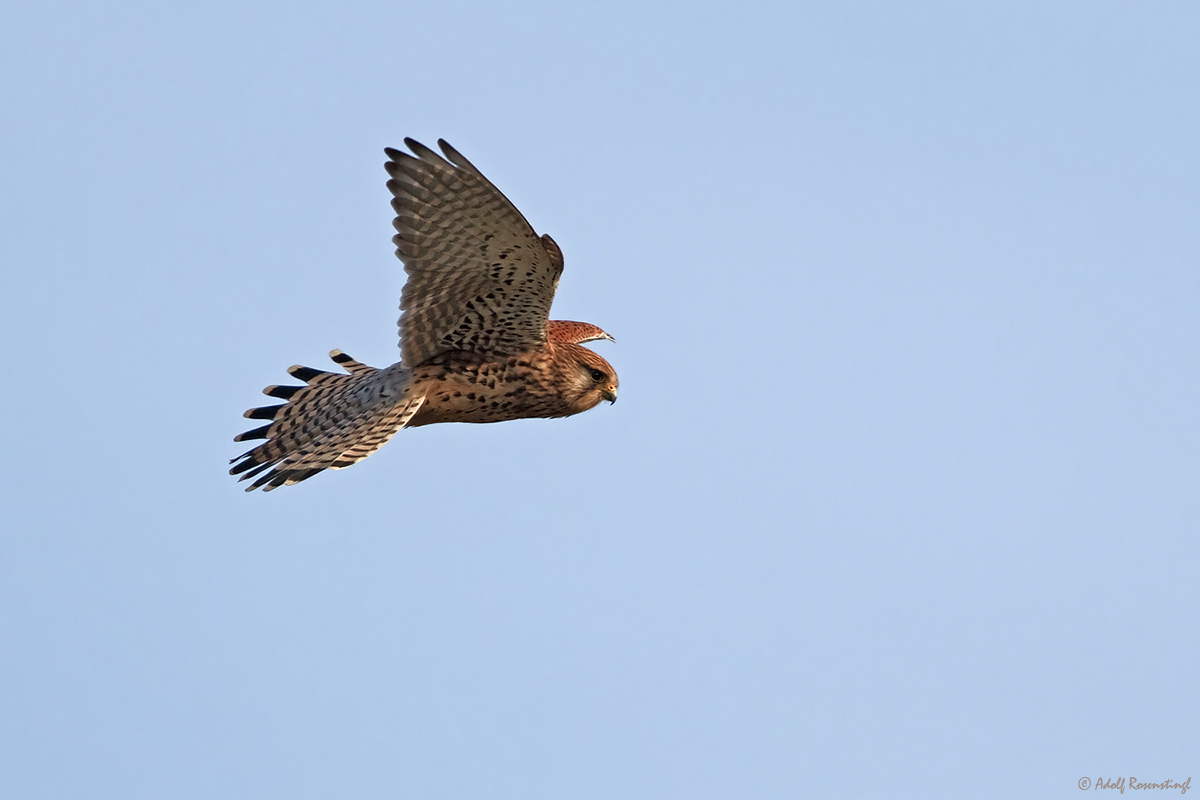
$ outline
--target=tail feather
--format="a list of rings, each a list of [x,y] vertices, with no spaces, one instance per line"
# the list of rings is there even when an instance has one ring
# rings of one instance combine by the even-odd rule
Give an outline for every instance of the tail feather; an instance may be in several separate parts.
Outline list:
[[[367,374],[374,371],[374,368],[357,361],[347,354],[340,350],[336,349],[330,352],[330,358],[352,374]]]
[[[335,349],[330,358],[347,369],[350,374],[334,373],[297,365],[288,370],[292,376],[305,382],[305,386],[268,386],[263,393],[288,402],[248,410],[244,417],[271,421],[266,425],[238,435],[234,441],[266,440],[233,460],[230,474],[239,476],[239,481],[255,478],[246,491],[262,488],[266,491],[299,482],[328,468],[341,469],[369,456],[409,422],[424,400],[413,388],[410,372],[398,364],[384,369],[371,368]]]
[[[234,441],[239,442],[260,439],[268,439],[272,425],[266,425],[261,427],[244,432],[235,436]]]
[[[244,413],[244,417],[250,419],[261,419],[274,420],[279,412],[285,405],[275,405],[250,409]]]
[[[272,385],[267,387],[263,390],[263,394],[279,399],[288,400],[297,392],[303,389],[303,386],[282,385]]]
[[[301,365],[293,365],[286,370],[291,376],[308,384],[313,385],[328,381],[324,376],[337,376],[337,373],[333,373]]]

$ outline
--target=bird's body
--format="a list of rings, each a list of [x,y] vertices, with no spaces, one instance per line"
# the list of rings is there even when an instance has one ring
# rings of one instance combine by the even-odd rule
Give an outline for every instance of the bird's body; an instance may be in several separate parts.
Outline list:
[[[378,370],[335,350],[330,356],[347,374],[294,366],[288,372],[305,386],[269,386],[264,393],[285,403],[246,411],[246,417],[270,422],[236,437],[237,441],[265,439],[263,443],[238,457],[230,473],[255,479],[247,490],[297,483],[327,468],[344,468],[370,455],[402,428],[449,422],[486,423],[528,418],[565,417],[588,410],[603,400],[615,401],[618,379],[607,361],[580,343],[611,337],[593,324],[547,319],[563,263],[561,251],[549,236],[538,236],[511,203],[474,166],[443,141],[438,141],[446,158],[409,139],[405,142],[417,157],[388,149],[398,254],[410,275],[401,299],[401,361]]]
[[[588,410],[605,398],[591,390],[593,382],[590,375],[576,381],[577,364],[600,359],[598,355],[576,344],[550,342],[547,347],[499,360],[481,358],[473,354],[453,353],[437,357],[414,371],[415,383],[424,387],[425,403],[406,427],[446,422],[486,423],[529,418],[550,418],[565,417]]]

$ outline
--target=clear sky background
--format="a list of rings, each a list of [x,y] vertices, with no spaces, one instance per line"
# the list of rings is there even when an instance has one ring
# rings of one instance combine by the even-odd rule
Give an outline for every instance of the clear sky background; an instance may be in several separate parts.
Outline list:
[[[0,331],[7,356],[0,422],[0,798],[522,798],[1077,797],[1080,777],[1200,778],[1200,409],[1200,8],[1194,2],[1006,2],[674,3],[6,3],[0,13]],[[621,402],[566,420],[423,428],[403,433],[365,463],[266,495],[245,493],[226,473],[245,410],[295,362],[324,368],[334,346],[377,366],[397,360],[395,321],[403,272],[393,253],[382,148],[445,137],[480,167],[567,256],[554,316],[599,323],[618,340],[594,345],[620,372]]]

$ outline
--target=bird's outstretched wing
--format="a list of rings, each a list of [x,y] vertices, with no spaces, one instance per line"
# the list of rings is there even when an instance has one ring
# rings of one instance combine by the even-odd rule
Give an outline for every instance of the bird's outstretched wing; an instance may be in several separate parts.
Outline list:
[[[424,396],[413,383],[410,371],[399,364],[380,370],[364,365],[337,349],[329,355],[350,374],[333,373],[297,365],[288,370],[293,377],[305,382],[305,386],[270,386],[262,391],[269,396],[286,401],[282,404],[251,409],[244,414],[249,419],[270,420],[266,425],[236,436],[235,441],[267,440],[234,459],[230,474],[240,475],[239,480],[254,479],[246,491],[262,488],[267,492],[281,485],[297,483],[328,468],[341,469],[371,455],[411,420],[424,402]]]
[[[460,350],[488,355],[512,355],[545,342],[548,316],[563,264],[561,251],[549,236],[539,237],[520,212],[478,169],[443,140],[438,141],[444,157],[410,138],[404,141],[414,155],[387,148],[388,187],[393,195],[396,252],[409,276],[402,292],[399,326],[402,363],[411,368],[445,351]]]

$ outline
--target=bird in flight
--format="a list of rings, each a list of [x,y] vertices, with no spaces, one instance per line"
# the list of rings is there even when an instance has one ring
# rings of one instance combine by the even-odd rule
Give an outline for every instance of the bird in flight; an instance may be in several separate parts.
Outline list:
[[[386,147],[388,183],[393,199],[396,252],[408,276],[400,298],[400,361],[384,369],[368,366],[335,349],[329,355],[345,372],[329,372],[297,365],[287,371],[304,385],[268,386],[263,393],[284,403],[247,410],[244,416],[267,424],[236,436],[235,441],[265,440],[233,460],[230,474],[252,480],[246,491],[299,483],[328,468],[341,469],[366,458],[403,428],[446,422],[490,423],[516,419],[566,417],[617,399],[618,378],[610,363],[581,343],[613,338],[594,324],[547,319],[564,262],[560,248],[549,235],[539,236],[521,213],[477,168],[444,140],[439,140],[440,154],[412,139],[404,139],[411,154]]]

